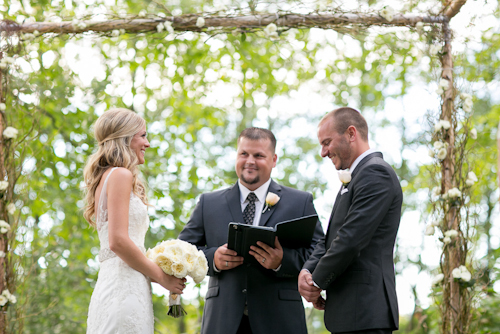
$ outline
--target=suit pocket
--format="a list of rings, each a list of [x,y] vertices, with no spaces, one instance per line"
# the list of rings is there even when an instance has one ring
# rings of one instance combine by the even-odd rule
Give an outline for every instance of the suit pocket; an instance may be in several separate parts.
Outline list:
[[[219,294],[219,288],[218,286],[214,286],[209,288],[206,294],[206,299],[207,299],[218,296]]]
[[[301,301],[301,297],[298,291],[297,290],[285,289],[280,289],[279,292],[279,299],[281,300],[300,301]]]

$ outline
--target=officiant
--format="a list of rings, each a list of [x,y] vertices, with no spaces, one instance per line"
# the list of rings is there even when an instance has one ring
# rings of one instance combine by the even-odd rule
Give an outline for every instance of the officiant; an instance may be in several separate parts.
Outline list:
[[[259,242],[259,247],[253,247],[250,253],[257,260],[258,264],[243,263],[243,259],[227,247],[228,226],[230,222],[234,222],[273,227],[280,222],[310,215],[316,214],[312,194],[281,185],[271,179],[271,173],[277,162],[276,147],[276,139],[272,132],[266,129],[251,127],[241,132],[237,142],[237,154],[235,167],[238,180],[232,187],[213,192],[202,194],[188,222],[178,238],[194,244],[204,251],[209,263],[209,282],[201,329],[201,334],[246,334],[307,333],[305,315],[302,300],[298,291],[297,278],[302,266],[312,253],[316,243],[325,235],[318,220],[311,245],[304,248],[283,248],[276,237],[275,248]]]

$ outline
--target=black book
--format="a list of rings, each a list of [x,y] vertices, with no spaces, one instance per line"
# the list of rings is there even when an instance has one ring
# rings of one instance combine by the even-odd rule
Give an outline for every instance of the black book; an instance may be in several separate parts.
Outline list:
[[[229,223],[228,240],[228,249],[235,250],[239,256],[243,256],[246,263],[256,263],[257,261],[253,256],[249,254],[250,246],[256,246],[258,240],[272,247],[275,247],[275,237],[277,237],[282,247],[293,248],[309,247],[311,243],[318,219],[318,215],[311,215],[277,223],[275,227],[257,226],[239,223]]]

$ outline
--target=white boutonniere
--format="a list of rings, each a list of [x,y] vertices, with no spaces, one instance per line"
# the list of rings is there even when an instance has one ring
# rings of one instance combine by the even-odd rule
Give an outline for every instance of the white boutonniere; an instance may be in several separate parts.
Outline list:
[[[338,173],[339,178],[342,183],[342,187],[341,194],[342,195],[348,191],[347,187],[351,180],[351,173],[348,168],[345,170],[339,170]]]
[[[270,192],[266,195],[265,204],[266,204],[262,212],[263,213],[271,207],[277,204],[280,199],[280,198],[277,194]]]
[[[351,179],[351,172],[347,169],[345,170],[339,170],[338,173],[339,178],[343,185],[343,186],[347,186],[350,183]]]

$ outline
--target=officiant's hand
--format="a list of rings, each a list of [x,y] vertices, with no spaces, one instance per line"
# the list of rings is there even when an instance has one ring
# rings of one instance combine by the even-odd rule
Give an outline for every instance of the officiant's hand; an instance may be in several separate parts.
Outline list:
[[[321,289],[315,286],[312,278],[312,274],[304,269],[300,271],[298,279],[298,288],[299,292],[308,302],[312,302],[316,308],[316,303],[318,302],[319,298],[323,299],[320,294],[321,293]]]
[[[271,269],[275,270],[281,265],[283,257],[283,251],[282,247],[279,242],[278,238],[276,236],[275,241],[275,248],[271,247],[264,243],[259,241],[256,244],[260,247],[253,246],[249,247],[252,249],[249,252],[250,255],[254,256],[257,260],[263,267],[267,269]]]
[[[237,256],[237,252],[233,250],[227,249],[227,243],[217,249],[214,254],[214,264],[218,270],[227,270],[232,269],[243,264],[243,257]]]

